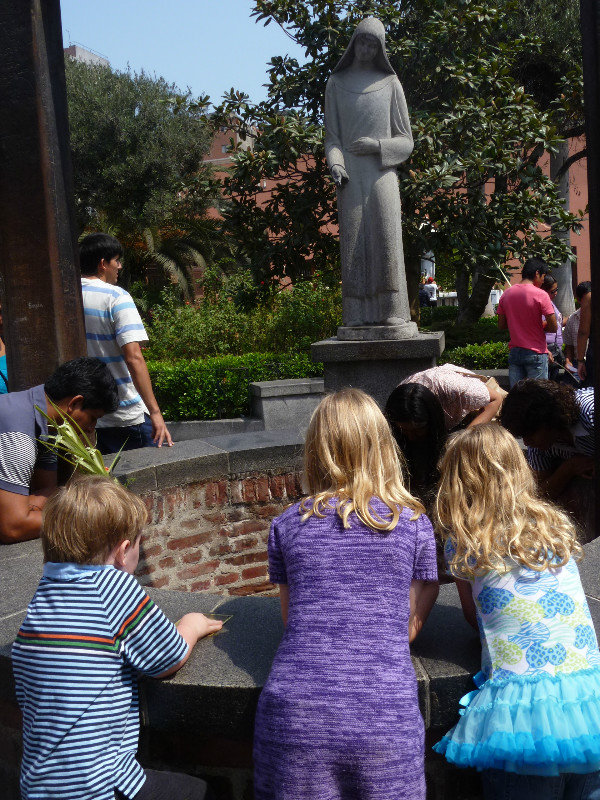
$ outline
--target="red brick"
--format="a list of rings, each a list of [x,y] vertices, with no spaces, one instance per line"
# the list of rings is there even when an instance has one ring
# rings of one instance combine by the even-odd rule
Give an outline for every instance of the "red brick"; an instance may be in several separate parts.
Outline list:
[[[227,515],[228,521],[233,522],[242,520],[250,518],[251,515],[249,510],[246,506],[242,505],[238,505],[229,511]]]
[[[164,515],[164,503],[162,495],[157,495],[155,499],[155,516],[154,518],[156,523],[162,522]]]
[[[197,563],[206,559],[206,554],[203,550],[197,549],[183,555],[182,561],[187,564]],[[218,566],[219,561],[215,561],[214,564]]]
[[[212,482],[207,484],[205,490],[205,502],[207,507],[212,507],[216,505],[223,506],[227,500],[227,481],[219,481],[217,482]]]
[[[196,518],[197,519],[190,519],[181,521],[177,523],[178,526],[186,530],[193,530],[197,529],[200,525],[200,520]]]
[[[247,478],[242,481],[242,495],[244,502],[251,503],[256,501],[256,481],[252,478]]]
[[[259,562],[266,562],[268,557],[266,550],[262,550],[254,553],[248,553],[241,555],[231,555],[222,559],[222,562],[228,565],[237,566]]]
[[[231,542],[231,552],[239,552],[250,549],[255,548],[258,544],[258,539],[254,537],[246,537],[237,539]]]
[[[177,572],[177,577],[182,580],[186,580],[210,573],[212,573],[219,563],[218,561],[214,561],[210,562],[207,562],[203,564],[197,564],[193,566],[190,566]]]
[[[214,534],[210,531],[206,532],[200,533],[194,535],[170,540],[167,546],[169,550],[180,550],[185,549],[206,543],[212,539]]]
[[[161,588],[169,584],[170,579],[167,575],[152,581],[152,584],[151,584],[153,588]]]
[[[221,586],[233,583],[239,580],[240,577],[238,573],[229,573],[217,576],[216,576],[213,583],[217,586]]]
[[[154,497],[151,495],[147,495],[142,498],[146,506],[150,519],[154,506]]]
[[[242,570],[242,580],[250,580],[255,578],[264,577],[268,574],[268,569],[266,563],[261,565],[252,567]]]
[[[211,524],[223,524],[228,521],[226,515],[221,511],[216,511],[211,513],[206,514],[202,514],[202,519]]]
[[[231,504],[240,504],[244,502],[244,499],[242,495],[242,485],[241,481],[237,480],[233,480],[230,482]]]
[[[267,505],[254,507],[253,511],[255,516],[264,519],[272,519],[277,516],[282,512],[283,508],[281,504],[269,504]]]
[[[166,568],[173,567],[175,564],[175,559],[169,556],[168,557],[162,558],[158,563],[159,567],[163,569]]]
[[[269,477],[269,483],[270,493],[271,497],[275,499],[279,499],[283,498],[285,491],[285,480],[283,475],[274,475]]]
[[[160,544],[155,544],[148,546],[143,544],[141,549],[142,553],[142,558],[152,558],[158,555],[163,551],[163,546]]]
[[[198,581],[192,584],[189,588],[191,592],[200,591],[208,590],[211,586],[212,582],[211,580],[205,580],[203,581]]]
[[[256,497],[259,502],[266,502],[270,499],[269,486],[269,480],[268,476],[264,475],[260,475],[256,481]]]
[[[230,552],[230,546],[228,542],[223,541],[219,541],[214,544],[209,548],[208,553],[209,556],[222,556]]]
[[[246,596],[256,594],[267,593],[273,594],[276,587],[272,584],[268,582],[264,582],[259,584],[253,584],[248,586],[236,587],[229,589],[228,592],[230,595],[241,596]]]
[[[230,537],[234,537],[258,532],[265,530],[265,523],[261,521],[247,520],[233,523]]]

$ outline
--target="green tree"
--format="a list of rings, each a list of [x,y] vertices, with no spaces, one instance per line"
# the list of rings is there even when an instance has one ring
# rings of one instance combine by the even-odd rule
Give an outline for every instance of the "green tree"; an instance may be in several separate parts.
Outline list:
[[[509,260],[535,252],[557,265],[570,256],[565,237],[546,234],[549,222],[564,232],[576,227],[579,222],[564,209],[555,184],[543,172],[539,163],[544,153],[557,151],[560,141],[555,108],[545,107],[524,87],[521,78],[524,61],[543,46],[539,37],[525,33],[507,36],[506,21],[518,6],[511,0],[501,0],[485,5],[474,0],[408,0],[404,2],[321,0],[300,4],[292,0],[256,0],[254,14],[259,21],[279,23],[306,50],[307,64],[300,66],[294,58],[272,58],[268,101],[254,106],[233,91],[219,110],[225,116],[238,118],[241,130],[258,130],[254,151],[236,153],[234,170],[226,183],[232,206],[226,221],[242,230],[246,251],[263,276],[287,274],[293,279],[315,266],[327,270],[337,263],[335,195],[324,166],[322,112],[325,83],[359,20],[368,13],[379,17],[387,28],[388,53],[406,91],[416,145],[412,158],[399,168],[408,286],[416,290],[421,252],[431,250],[456,272],[461,321],[467,322],[481,316],[489,290]],[[277,179],[280,175],[293,178],[276,184],[268,204],[256,206],[256,187],[264,178]],[[564,74],[560,86],[569,84]]]
[[[209,169],[202,160],[210,145],[213,130],[207,116],[208,98],[193,99],[189,93],[180,93],[176,86],[143,73],[119,72],[106,67],[89,65],[66,58],[66,76],[75,189],[76,213],[80,229],[101,224],[125,235],[139,235],[143,230],[159,227],[175,217],[202,215],[217,191]]]

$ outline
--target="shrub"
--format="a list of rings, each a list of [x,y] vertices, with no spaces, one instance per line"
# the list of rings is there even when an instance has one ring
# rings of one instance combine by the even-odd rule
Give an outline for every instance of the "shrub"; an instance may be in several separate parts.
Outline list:
[[[180,361],[148,361],[148,367],[157,399],[165,418],[175,421],[190,420],[204,420],[235,417],[248,414],[250,409],[249,382],[274,379],[312,377],[322,374],[322,364],[314,364],[306,354],[288,354],[250,353],[243,356],[227,356],[202,360]]]
[[[508,342],[492,342],[491,343],[473,344],[444,351],[438,362],[440,364],[449,363],[475,370],[498,369],[505,369],[508,365]]]

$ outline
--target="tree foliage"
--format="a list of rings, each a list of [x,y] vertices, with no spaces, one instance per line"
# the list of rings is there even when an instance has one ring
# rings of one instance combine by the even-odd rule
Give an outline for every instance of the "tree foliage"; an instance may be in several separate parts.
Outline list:
[[[212,130],[206,114],[208,99],[194,100],[189,93],[181,94],[175,85],[143,73],[119,72],[107,67],[86,64],[66,58],[66,74],[71,143],[74,173],[76,213],[80,229],[100,224],[131,235],[161,225],[178,215],[193,216],[204,212],[216,190],[210,171],[202,160],[210,145]]]
[[[569,121],[576,119],[581,109],[577,70],[567,58],[557,59],[550,98],[534,96],[535,85],[524,80],[527,65],[550,57],[543,41],[534,31],[516,31],[512,17],[535,0],[518,5],[511,0],[494,0],[486,5],[475,0],[406,0],[402,2],[335,0],[315,0],[301,4],[291,0],[254,0],[257,21],[279,23],[306,51],[306,65],[284,56],[270,59],[269,100],[256,106],[233,90],[218,112],[237,119],[242,130],[256,132],[255,150],[236,153],[234,169],[225,186],[232,202],[226,223],[240,231],[250,260],[262,278],[288,275],[294,280],[316,265],[323,271],[337,267],[337,251],[335,195],[324,164],[322,108],[326,80],[344,50],[358,21],[368,13],[379,17],[386,27],[388,53],[406,92],[415,141],[413,156],[399,170],[407,270],[415,285],[421,253],[431,250],[456,272],[462,321],[478,318],[493,284],[509,260],[535,253],[558,265],[570,256],[567,242],[549,232],[550,219],[554,229],[575,229],[579,221],[563,209],[556,187],[539,165],[545,153],[555,151]],[[257,206],[255,192],[265,178],[277,182],[267,203]]]

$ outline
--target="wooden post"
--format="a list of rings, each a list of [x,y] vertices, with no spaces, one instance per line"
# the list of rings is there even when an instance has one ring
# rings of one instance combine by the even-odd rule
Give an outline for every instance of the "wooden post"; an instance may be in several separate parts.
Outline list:
[[[59,0],[3,0],[0,4],[0,189],[0,294],[2,298],[10,390],[20,390],[43,382],[61,362],[86,354],[86,346],[76,241],[64,63]]]

